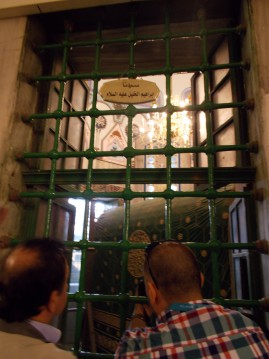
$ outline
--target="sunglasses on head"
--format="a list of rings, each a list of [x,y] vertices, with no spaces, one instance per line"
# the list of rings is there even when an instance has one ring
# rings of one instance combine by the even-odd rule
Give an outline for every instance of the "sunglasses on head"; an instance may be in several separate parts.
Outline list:
[[[166,243],[174,243],[178,244],[181,243],[176,240],[163,240],[161,241],[155,241],[149,244],[145,249],[145,257],[149,273],[156,287],[157,288],[158,288],[158,284],[156,279],[155,276],[154,276],[151,268],[149,259],[151,254],[154,249],[155,248],[160,245]]]

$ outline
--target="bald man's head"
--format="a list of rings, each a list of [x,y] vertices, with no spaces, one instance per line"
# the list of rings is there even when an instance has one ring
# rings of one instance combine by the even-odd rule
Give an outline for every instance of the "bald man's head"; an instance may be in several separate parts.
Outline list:
[[[188,296],[189,297],[201,296],[201,275],[197,261],[192,251],[187,247],[178,242],[170,241],[167,241],[158,243],[148,254],[145,263],[145,279],[152,280],[169,303],[180,298]]]
[[[0,318],[4,319],[9,322],[18,321],[22,321],[40,313],[41,307],[47,304],[51,294],[54,290],[61,291],[65,284],[67,265],[65,251],[63,244],[56,240],[46,238],[42,239],[33,239],[22,243],[10,251],[2,263],[0,277]]]
[[[10,253],[7,257],[4,266],[5,271],[4,273],[6,278],[15,277],[21,274],[22,273],[27,271],[32,268],[37,266],[40,261],[39,254],[37,250],[35,249],[28,249],[20,246],[11,251]]]

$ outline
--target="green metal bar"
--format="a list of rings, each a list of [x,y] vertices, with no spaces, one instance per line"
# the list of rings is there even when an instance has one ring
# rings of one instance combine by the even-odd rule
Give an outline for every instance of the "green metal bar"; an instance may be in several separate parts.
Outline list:
[[[124,207],[123,237],[122,241],[122,245],[126,248],[129,244],[130,216],[131,205],[130,198],[125,198]],[[120,274],[120,293],[124,296],[127,291],[128,269],[128,258],[129,252],[123,250],[121,253],[121,258],[122,262]],[[134,70],[135,66],[134,57],[134,50],[135,28],[135,17],[132,13],[131,20],[130,30],[129,53],[129,67],[130,71]],[[131,193],[131,164],[132,158],[129,156],[127,159],[125,175],[125,193]],[[120,309],[120,333],[122,334],[126,328],[126,319],[128,312],[128,307],[121,302]],[[127,148],[132,151],[132,126],[133,116],[129,114],[128,119],[128,127],[127,144]]]
[[[119,111],[109,110],[100,110],[92,108],[91,110],[83,111],[58,111],[51,113],[44,113],[34,114],[30,116],[29,120],[37,119],[44,120],[53,118],[58,119],[65,117],[73,117],[92,116],[96,117],[101,116],[117,114],[123,114],[127,116],[130,115],[134,116],[138,114],[148,113],[155,112],[166,112],[171,113],[171,108],[173,109],[172,112],[176,112],[183,111],[183,109],[179,107],[175,106],[166,106],[161,108],[151,109],[147,109],[137,108],[130,105],[124,110]],[[224,103],[219,103],[205,102],[199,105],[189,105],[184,108],[185,111],[210,111],[218,109],[231,108],[248,108],[251,106],[250,101],[244,101],[240,102]]]
[[[168,7],[166,3],[165,10],[165,51],[166,55],[165,57],[166,61],[165,65],[167,69],[171,69],[171,46],[170,27],[170,23]],[[167,197],[165,208],[165,239],[171,239],[171,234],[172,230],[171,226],[172,210],[172,199]],[[170,152],[166,156],[166,182],[167,190],[171,190],[171,158],[172,156]],[[166,75],[166,85],[167,105],[171,107],[171,75],[170,71]],[[167,118],[167,130],[166,128],[167,148],[171,147],[171,116],[173,115],[169,111],[166,120]]]
[[[127,301],[127,294],[123,294],[127,292],[127,277],[128,269],[127,271],[128,265],[128,251],[123,250],[121,254],[121,260],[122,262],[121,266],[120,281],[120,296],[121,300],[120,311],[120,333],[122,334],[125,329],[126,318],[128,310],[128,309],[125,304],[125,297]],[[122,243],[123,247],[120,248],[128,248],[129,227],[130,223],[130,200],[125,200],[124,216],[123,231],[123,238]]]
[[[115,38],[111,39],[103,39],[84,41],[75,41],[77,42],[69,41],[64,41],[61,43],[42,45],[38,47],[39,51],[49,50],[53,50],[61,48],[67,46],[71,48],[80,47],[84,47],[101,45],[119,43],[124,43],[129,44],[130,40],[129,38]],[[245,26],[241,25],[236,27],[205,30],[204,33],[205,35],[239,33],[245,32]],[[194,37],[200,38],[202,32],[198,31],[196,32],[182,32],[178,33],[174,32],[169,33],[169,35],[165,34],[171,39],[188,38],[196,38]],[[153,34],[148,35],[138,36],[134,38],[135,42],[144,41],[163,40],[164,36],[163,34],[159,35]]]
[[[78,356],[76,357],[81,358],[93,358],[102,359],[100,358],[108,359],[112,359],[114,358],[114,354],[107,354],[99,353],[85,352],[81,351],[75,354]]]
[[[137,40],[136,38],[135,25],[135,21],[134,14],[132,14],[131,18],[130,35],[127,40],[127,41],[129,45],[129,71],[134,71],[135,69],[135,57],[134,59],[135,54],[134,47]]]
[[[68,295],[69,300],[74,301],[78,303],[87,301],[94,302],[106,301],[111,302],[121,303],[126,306],[126,304],[144,301],[146,300],[139,299],[139,297],[132,297],[126,294],[112,295],[95,294],[81,293],[77,292],[77,293]],[[215,302],[222,304],[226,306],[232,306],[241,307],[239,306],[248,307],[261,307],[260,300],[248,300],[228,299],[224,299],[220,297],[218,298],[207,298],[212,300]]]
[[[145,249],[148,243],[138,242],[128,242],[126,243],[122,241],[117,242],[93,241],[85,243],[86,242],[82,240],[78,242],[70,241],[66,241],[64,245],[68,248],[79,249],[120,249],[124,251],[129,251],[135,249]],[[246,249],[251,250],[257,250],[257,246],[255,242],[241,243],[234,243],[230,242],[224,243],[220,242],[216,243],[213,243],[210,241],[206,242],[181,242],[185,245],[193,249],[198,250],[204,249],[209,250],[215,249],[217,248],[221,250],[236,250],[234,249],[242,250]],[[20,240],[13,239],[11,244],[15,245],[22,242]]]
[[[211,251],[211,271],[212,275],[213,289],[214,297],[218,298],[220,295],[220,287],[219,264],[219,254],[218,250]],[[215,198],[210,198],[209,196],[208,201],[209,218],[210,228],[210,241],[214,244],[218,244],[217,232],[216,227],[216,209]],[[207,36],[205,17],[203,11],[200,15],[201,34],[202,46],[202,62],[206,68],[208,64],[207,45]],[[213,119],[211,110],[208,109],[205,113],[206,119],[207,145],[211,148],[214,144],[213,137],[213,130],[212,125]],[[209,191],[214,191],[214,163],[215,159],[213,153],[207,153],[208,165],[208,185]],[[208,69],[203,72],[204,76],[204,84],[205,104],[211,104],[210,91],[210,73]]]
[[[50,228],[52,213],[52,207],[53,203],[51,198],[49,198],[47,204],[47,209],[45,222],[44,235],[46,237],[48,237],[50,233]],[[54,193],[55,187],[55,175],[57,163],[57,159],[51,159],[51,166],[49,186],[49,191]],[[55,126],[55,133],[53,145],[53,152],[57,152],[58,148],[59,141],[61,128],[61,118],[57,118]],[[65,87],[65,83],[61,82],[60,85],[57,108],[58,112],[63,110],[63,100]],[[63,74],[65,74],[67,69],[68,49],[69,48],[65,47],[63,49],[62,63],[62,67],[61,69]],[[67,27],[65,30],[65,40],[68,41],[69,32]]]
[[[108,359],[112,359],[114,358],[114,354],[107,354],[99,353],[85,352],[81,351],[78,353],[76,353],[77,357],[80,358],[93,358],[102,359],[100,358]]]
[[[124,214],[123,231],[122,248],[129,248],[129,243],[128,238],[129,240],[130,216],[131,204],[130,200],[131,200],[130,196],[131,192],[132,192],[130,188],[131,184],[130,180],[131,176],[131,158],[128,158],[127,161],[125,181],[126,191],[129,193],[128,198],[125,198],[124,207]],[[127,288],[128,258],[128,251],[123,250],[121,254],[121,260],[122,262],[121,267],[120,288],[120,292],[123,296],[127,292]],[[122,334],[125,329],[126,324],[126,320],[128,309],[125,305],[120,305],[120,333]],[[129,134],[129,141],[131,134]]]
[[[204,197],[209,199],[224,198],[247,198],[252,196],[254,192],[219,192],[214,190],[198,191],[182,191],[178,192],[171,190],[166,190],[162,192],[154,192],[154,194],[150,192],[135,192],[130,190],[121,192],[94,192],[89,190],[84,192],[53,192],[48,191],[40,192],[22,192],[21,195],[22,198],[39,198],[47,200],[49,199],[64,198],[80,198],[84,199],[105,198],[121,198],[126,200],[130,200],[136,198],[161,198],[168,199],[188,197],[193,198],[202,198]]]
[[[166,73],[170,73],[170,75],[181,72],[182,73],[192,73],[198,71],[212,70],[227,69],[236,68],[249,69],[249,63],[241,61],[239,62],[235,62],[220,64],[212,64],[214,65],[206,64],[190,66],[182,66],[178,67],[176,66],[170,69],[165,68],[161,68],[152,70],[128,70],[121,72],[116,71],[114,72],[105,72],[101,73],[93,71],[88,73],[68,74],[48,75],[38,76],[33,79],[33,82],[48,81],[63,81],[63,82],[76,79],[80,80],[87,79],[101,79],[123,77],[139,77],[153,75],[162,75]]]
[[[85,200],[84,222],[83,227],[83,231],[81,243],[81,264],[79,278],[79,293],[83,293],[85,289],[86,268],[87,252],[86,244],[88,243],[87,239],[88,235],[88,229],[89,207],[89,200]],[[80,347],[81,336],[82,332],[82,323],[83,319],[84,305],[83,301],[77,301],[77,305],[75,325],[74,345],[73,348],[76,353],[77,353]]]
[[[214,167],[214,174],[215,172],[214,182],[216,187],[224,186],[230,183],[255,183],[255,169],[251,167],[244,167],[240,168],[234,167],[218,168]],[[196,168],[171,168],[171,183],[180,183],[203,184],[207,183],[207,168],[198,167]],[[132,173],[131,180],[132,184],[157,183],[155,184],[166,183],[166,169],[162,168],[158,169],[146,169],[132,168]],[[124,184],[125,169],[94,169],[92,175],[92,184]],[[85,183],[87,176],[87,170],[58,170],[56,173],[55,184],[60,185],[73,185],[83,183]],[[48,185],[50,173],[49,171],[38,171],[28,171],[23,173],[24,180],[26,185],[31,186],[39,184]]]
[[[49,158],[53,159],[66,158],[74,158],[79,157],[92,158],[92,159],[101,157],[106,156],[118,156],[131,157],[137,155],[145,155],[156,154],[173,155],[179,153],[211,153],[227,151],[242,151],[257,152],[251,143],[244,145],[210,145],[200,146],[185,148],[180,148],[171,146],[167,146],[163,148],[153,149],[135,149],[129,146],[125,149],[120,151],[95,151],[93,147],[89,150],[84,151],[64,152],[44,152],[24,153],[23,156],[25,158]]]
[[[74,345],[74,350],[78,351],[80,343],[82,331],[83,309],[83,302],[79,302],[77,311],[76,316],[76,325]],[[87,247],[83,247],[81,251],[81,265],[79,283],[79,293],[83,293],[85,290],[86,268],[87,254]],[[90,233],[88,233],[89,228],[90,208],[90,203],[91,197],[87,196],[85,203],[85,207],[83,229],[83,236],[82,240],[85,244],[89,242]],[[96,47],[95,48],[95,71],[99,71],[100,55],[101,46],[102,30],[102,25],[100,20],[98,24]],[[93,172],[93,158],[91,157],[88,161],[88,166],[86,184],[86,193],[91,193],[91,188]],[[91,117],[91,122],[90,149],[91,152],[94,148],[95,128],[95,117]],[[94,80],[94,87],[92,104],[92,108],[96,110],[97,102],[98,84],[98,80]],[[90,227],[90,232],[92,229]]]

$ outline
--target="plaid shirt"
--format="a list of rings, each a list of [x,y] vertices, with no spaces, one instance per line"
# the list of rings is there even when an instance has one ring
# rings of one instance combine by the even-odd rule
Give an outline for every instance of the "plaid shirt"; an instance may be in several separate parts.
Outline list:
[[[203,305],[185,312],[181,312],[172,310],[166,310],[159,315],[156,322],[156,327],[130,330],[125,331],[121,339],[115,354],[115,358],[151,358],[172,359],[179,358],[194,359],[203,358],[226,359],[234,359],[269,358],[269,344],[261,328],[248,318],[235,311],[230,310],[208,301],[196,301],[190,303],[194,304]]]

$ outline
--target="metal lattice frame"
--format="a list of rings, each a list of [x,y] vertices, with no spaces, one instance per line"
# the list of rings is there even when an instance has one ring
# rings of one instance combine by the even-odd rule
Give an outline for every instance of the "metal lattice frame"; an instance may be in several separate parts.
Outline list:
[[[214,300],[228,306],[259,307],[260,303],[256,300],[224,300],[220,295],[220,285],[218,256],[220,251],[238,249],[255,249],[255,243],[221,243],[216,234],[215,211],[215,199],[220,198],[250,198],[253,192],[217,191],[216,184],[241,183],[254,182],[254,170],[250,168],[214,168],[214,155],[220,151],[252,151],[251,144],[224,145],[218,146],[214,144],[212,132],[212,111],[216,109],[233,108],[244,109],[248,107],[248,101],[229,103],[212,103],[210,95],[210,72],[219,69],[238,69],[247,66],[242,62],[238,62],[215,65],[210,65],[208,60],[207,45],[208,35],[241,33],[242,27],[208,30],[203,15],[200,19],[200,30],[195,33],[171,33],[170,28],[168,11],[165,15],[165,36],[150,35],[138,37],[135,30],[135,17],[132,18],[129,37],[125,38],[105,40],[102,37],[102,27],[100,22],[95,41],[73,42],[69,41],[69,31],[67,27],[64,40],[60,43],[42,46],[42,50],[62,50],[62,65],[61,74],[37,77],[35,81],[58,81],[60,86],[57,112],[33,114],[29,120],[41,121],[53,118],[56,122],[53,148],[50,152],[25,153],[23,158],[50,158],[52,168],[48,171],[28,171],[25,175],[26,184],[44,184],[48,189],[41,191],[28,191],[21,194],[22,198],[38,198],[46,200],[48,205],[44,235],[48,237],[51,224],[52,201],[57,198],[85,198],[85,214],[83,235],[80,242],[65,242],[68,247],[81,249],[81,268],[78,293],[68,295],[70,300],[77,302],[76,325],[74,344],[74,350],[81,357],[94,357],[93,353],[89,354],[80,352],[80,340],[82,332],[83,306],[86,301],[111,301],[119,303],[121,316],[120,327],[121,333],[126,327],[126,304],[145,300],[145,298],[130,296],[127,292],[127,276],[128,252],[132,249],[144,249],[145,243],[130,243],[128,239],[130,235],[129,231],[131,199],[142,197],[158,197],[166,199],[165,232],[166,238],[171,238],[171,200],[177,197],[196,197],[207,198],[210,223],[210,240],[206,243],[187,243],[191,247],[197,249],[207,249],[211,255]],[[171,115],[176,111],[183,111],[180,107],[171,105],[171,78],[174,73],[201,71],[204,75],[204,85],[205,101],[199,105],[189,105],[185,109],[191,111],[204,111],[206,115],[207,143],[204,147],[196,146],[188,148],[176,148],[171,145]],[[76,152],[58,152],[58,144],[62,117],[91,116],[91,129],[95,128],[96,117],[122,113],[128,118],[128,134],[127,147],[121,151],[95,151],[94,146],[95,131],[91,130],[90,145],[87,150]],[[97,109],[97,99],[98,83],[100,79],[124,77],[134,78],[149,75],[164,75],[166,79],[167,104],[162,108],[142,109],[129,105],[126,109],[101,111]],[[121,252],[122,268],[119,293],[114,295],[90,294],[85,292],[86,257],[89,248],[118,248]],[[122,242],[90,242],[87,224],[90,214],[90,201],[96,198],[119,198],[124,200],[125,210]],[[156,111],[168,113],[167,120],[167,145],[161,149],[133,149],[132,144],[132,121],[135,115]],[[63,95],[66,81],[76,79],[91,79],[94,83],[92,107],[88,111],[63,112]],[[135,42],[149,40],[165,40],[166,67],[150,71],[135,71]],[[171,67],[171,40],[187,37],[200,37],[202,44],[202,64],[190,67]],[[105,44],[113,44],[113,42],[121,42],[129,45],[129,70],[124,73],[100,73],[99,68],[101,47]],[[92,73],[67,74],[68,55],[70,48],[89,46],[95,47],[95,67]],[[182,153],[206,153],[208,160],[208,168],[173,169],[171,165],[171,156]],[[135,155],[164,154],[168,163],[165,170],[133,169],[130,162]],[[93,170],[93,160],[103,156],[124,156],[127,162],[126,170]],[[88,158],[88,170],[56,170],[57,159],[70,157]],[[132,183],[149,183],[159,181],[168,185],[164,192],[149,193],[145,192],[134,192],[131,188]],[[91,185],[97,183],[121,183],[125,185],[124,192],[94,192]],[[207,183],[207,189],[203,191],[173,191],[170,184],[177,183]],[[57,185],[85,183],[85,191],[57,191]],[[111,356],[98,354],[99,357]]]

